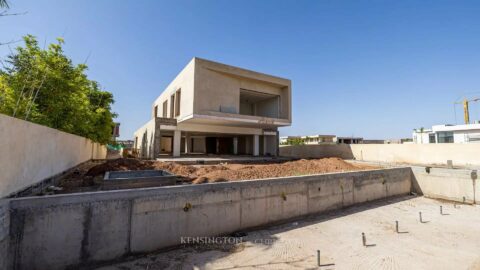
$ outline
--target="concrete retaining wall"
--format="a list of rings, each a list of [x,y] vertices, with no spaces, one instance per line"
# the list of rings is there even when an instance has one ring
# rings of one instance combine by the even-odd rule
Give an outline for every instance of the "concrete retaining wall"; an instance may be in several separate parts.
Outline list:
[[[15,118],[0,114],[0,148],[4,154],[0,155],[0,165],[2,169],[0,175],[0,198],[4,197],[42,181],[47,178],[54,176],[90,159],[104,159],[106,156],[106,147],[93,142],[85,138]]]
[[[9,201],[7,200],[1,200],[0,203],[0,269],[8,269],[7,266],[8,261],[9,233],[10,220],[9,209]]]
[[[148,252],[162,248],[178,245],[182,236],[215,236],[315,213],[341,208],[354,204],[409,193],[411,189],[411,170],[407,168],[390,169],[293,177],[235,182],[116,191],[11,199],[11,215],[9,269],[62,269],[68,266],[89,265],[100,261],[111,260],[130,254]]]
[[[424,167],[413,166],[412,168],[413,176],[413,186],[415,191],[427,197],[467,203],[479,203],[478,198],[475,198],[480,191],[477,182],[478,181],[474,176],[472,179],[472,170],[458,169],[434,168],[429,168],[428,170]]]
[[[448,160],[452,160],[454,165],[467,166],[480,166],[480,158],[477,157],[480,152],[480,144],[356,144],[352,145],[340,144],[334,145],[314,145],[284,146],[280,147],[280,156],[303,158],[313,158],[336,157],[368,161],[415,164],[424,164],[429,165],[442,164],[446,164]]]

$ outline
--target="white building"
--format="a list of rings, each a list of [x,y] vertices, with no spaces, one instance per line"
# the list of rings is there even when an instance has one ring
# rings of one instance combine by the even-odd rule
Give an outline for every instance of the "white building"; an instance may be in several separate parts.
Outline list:
[[[463,125],[436,125],[429,129],[415,129],[413,133],[413,143],[421,144],[436,143],[476,143],[480,142],[480,124],[465,124]]]
[[[334,135],[312,135],[308,136],[303,136],[301,137],[305,144],[316,144],[331,143],[335,143],[336,139],[336,136]]]

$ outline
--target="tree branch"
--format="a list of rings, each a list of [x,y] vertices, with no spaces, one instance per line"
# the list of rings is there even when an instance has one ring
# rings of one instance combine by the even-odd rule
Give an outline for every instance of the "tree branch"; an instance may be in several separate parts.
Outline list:
[[[15,13],[7,13],[7,11],[2,11],[4,12],[0,12],[0,17],[9,16],[15,16],[24,15],[28,13],[29,12]]]
[[[0,42],[0,46],[13,44],[14,43],[20,42],[22,40],[11,40],[13,41],[5,42]]]

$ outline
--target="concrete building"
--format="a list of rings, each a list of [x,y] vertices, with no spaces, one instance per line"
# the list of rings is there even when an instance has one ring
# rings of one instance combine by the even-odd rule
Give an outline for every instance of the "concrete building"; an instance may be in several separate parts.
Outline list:
[[[279,138],[279,141],[281,145],[286,145],[290,142],[288,141],[295,140],[301,140],[302,137],[300,136],[283,136]]]
[[[413,143],[421,144],[438,143],[480,143],[480,124],[476,124],[452,125],[435,125],[430,129],[414,129],[412,137],[413,137]]]
[[[148,158],[156,158],[161,155],[170,155],[177,157],[183,154],[237,154],[258,156],[263,155],[278,155],[278,147],[279,143],[278,128],[291,125],[291,81],[286,79],[214,62],[194,57],[152,104],[152,117],[146,124],[134,133],[135,148],[139,151],[141,157]]]
[[[331,143],[335,143],[335,140],[336,136],[334,135],[313,135],[309,136],[303,136],[301,137],[305,144],[314,144]]]
[[[335,142],[341,144],[362,144],[363,142],[363,138],[359,137],[336,137],[336,138]]]

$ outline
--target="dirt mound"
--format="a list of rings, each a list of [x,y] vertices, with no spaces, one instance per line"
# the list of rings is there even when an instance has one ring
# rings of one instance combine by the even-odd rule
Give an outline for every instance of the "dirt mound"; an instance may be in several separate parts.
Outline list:
[[[371,169],[374,167],[366,166],[354,165],[338,158],[325,158],[323,159],[305,160],[305,159],[276,164],[248,165],[233,164],[210,166],[206,166],[198,170],[197,173],[198,177],[192,181],[195,183],[199,183],[216,182],[242,180],[255,179],[272,178],[276,177],[295,176],[324,173],[350,171],[358,170]]]
[[[115,171],[138,170],[142,170],[155,169],[154,162],[135,159],[123,158],[118,158],[120,159],[109,160],[99,165],[95,166],[88,170],[85,176],[93,176],[104,175],[106,171]]]
[[[329,158],[305,160],[305,159],[281,163],[253,164],[230,164],[208,165],[183,165],[173,162],[164,162],[126,158],[119,158],[119,159],[103,161],[100,165],[98,162],[82,165],[72,172],[63,177],[60,186],[64,187],[66,191],[81,187],[95,187],[97,181],[102,181],[104,173],[107,171],[144,170],[165,170],[179,176],[179,180],[196,184],[206,183],[269,178],[338,172],[359,170],[374,169],[375,167],[366,165],[352,164],[338,158]]]

